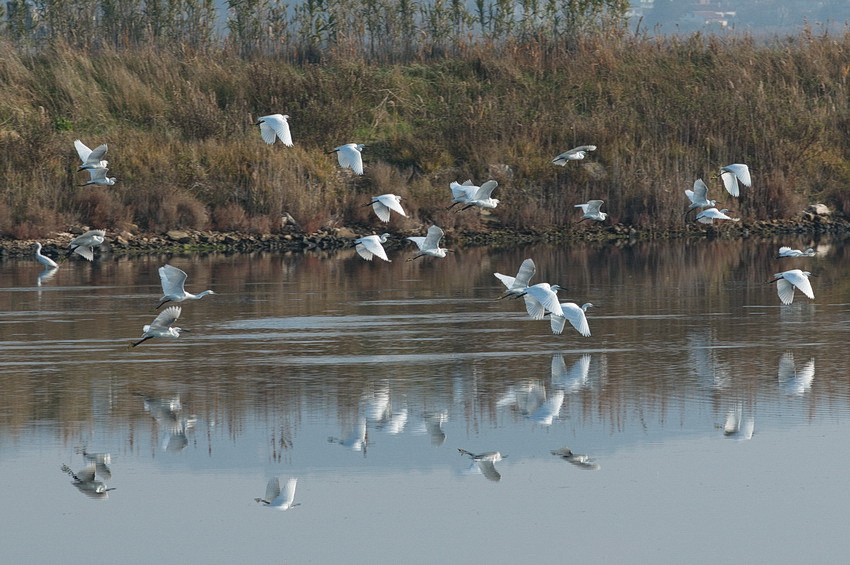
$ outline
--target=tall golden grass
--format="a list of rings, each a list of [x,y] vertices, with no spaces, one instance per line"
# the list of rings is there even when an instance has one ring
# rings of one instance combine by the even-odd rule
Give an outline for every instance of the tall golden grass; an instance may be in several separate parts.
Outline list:
[[[748,36],[702,36],[654,38],[616,33],[581,33],[566,42],[533,36],[474,42],[460,38],[395,62],[371,57],[368,46],[316,48],[316,58],[244,53],[227,45],[194,50],[184,45],[164,50],[157,41],[87,47],[54,42],[37,48],[19,41],[0,42],[0,234],[18,237],[43,236],[72,224],[157,231],[178,227],[276,231],[286,213],[308,230],[345,225],[384,229],[363,204],[372,194],[400,193],[409,217],[391,220],[390,230],[413,231],[433,221],[450,230],[484,231],[494,226],[518,230],[559,230],[579,219],[574,205],[592,198],[604,199],[612,222],[663,228],[681,226],[685,190],[700,176],[710,184],[710,196],[746,220],[795,217],[809,202],[822,202],[850,214],[850,91],[848,87],[850,36],[807,32],[763,44]],[[485,218],[475,210],[448,213],[449,181],[498,179],[500,207]],[[72,141],[79,138],[90,146],[109,143],[110,174],[120,179],[114,187],[84,187]],[[265,146],[253,121],[269,112],[290,114],[295,147]],[[750,165],[755,185],[738,199],[726,198],[716,176],[720,166],[740,162]],[[365,143],[366,174],[358,178],[339,168],[327,150],[347,142]],[[556,154],[581,143],[600,147],[585,160],[561,168],[549,162]]]

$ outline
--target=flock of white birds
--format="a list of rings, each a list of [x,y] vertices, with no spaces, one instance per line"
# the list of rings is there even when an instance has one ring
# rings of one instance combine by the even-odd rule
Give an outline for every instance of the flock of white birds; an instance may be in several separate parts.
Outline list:
[[[527,314],[534,320],[543,320],[548,316],[552,333],[558,335],[562,333],[568,321],[581,336],[590,337],[591,333],[586,314],[592,303],[560,302],[557,293],[562,287],[545,283],[529,284],[537,269],[532,259],[525,259],[515,276],[494,273],[507,289],[500,298],[524,298]],[[489,180],[479,186],[468,180],[463,183],[451,182],[452,200],[448,210],[459,204],[461,211],[471,208],[495,209],[500,201],[491,196],[499,184],[494,180]],[[117,179],[108,176],[107,145],[103,144],[91,150],[79,139],[74,144],[81,161],[78,171],[88,171],[90,179],[85,185],[113,185]],[[728,209],[717,210],[715,200],[708,199],[708,187],[702,179],[696,179],[692,190],[684,190],[690,203],[684,215],[698,209],[696,220],[710,225],[716,220],[739,221],[727,215]],[[185,291],[186,272],[166,264],[159,271],[163,292],[158,308],[169,302],[177,303],[215,294],[211,289],[195,295]],[[134,347],[152,338],[176,338],[187,330],[174,325],[182,311],[181,306],[170,306],[164,310],[149,324],[144,326],[141,338],[130,346]],[[811,299],[815,299],[808,272],[795,269],[774,274],[769,283],[776,283],[779,297],[784,304],[792,304],[795,288]],[[262,138],[268,145],[281,141],[286,146],[294,146],[287,115],[274,114],[260,117],[257,121]],[[437,226],[430,226],[425,236],[412,236],[407,238],[419,248],[407,262],[426,256],[442,258],[452,251],[439,246],[445,232]],[[749,188],[752,184],[749,168],[744,164],[732,164],[720,168],[720,178],[729,195],[740,196],[740,183]],[[75,253],[90,261],[94,259],[94,248],[104,243],[106,230],[91,230],[69,241],[67,257]],[[371,261],[376,256],[385,261],[391,262],[383,246],[391,234],[385,233],[381,235],[369,235],[355,239],[355,250],[363,259]],[[365,144],[348,143],[335,148],[327,153],[336,153],[340,167],[352,170],[354,174],[362,175],[364,171],[362,154]],[[406,217],[399,194],[381,194],[362,206],[371,206],[380,221],[389,222],[392,212]],[[582,145],[560,154],[551,161],[554,165],[566,166],[569,162],[583,159],[598,148],[594,145]],[[586,203],[574,205],[582,211],[581,220],[605,221],[609,214],[601,211],[603,200],[591,200]],[[46,269],[38,276],[38,285],[51,278],[58,267],[57,262],[41,253],[42,244],[35,242],[35,257]],[[781,247],[777,257],[811,257],[816,253],[812,248],[804,251]]]

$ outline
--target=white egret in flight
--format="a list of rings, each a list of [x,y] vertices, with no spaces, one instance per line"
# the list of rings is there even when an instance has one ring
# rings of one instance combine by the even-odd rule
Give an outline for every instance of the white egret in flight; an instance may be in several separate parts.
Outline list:
[[[601,200],[591,200],[584,204],[573,205],[582,209],[583,215],[580,221],[587,220],[592,220],[603,221],[607,218],[608,214],[601,211],[601,207],[605,202]]]
[[[697,222],[705,224],[713,224],[713,220],[727,220],[735,222],[739,222],[740,218],[732,218],[725,213],[729,211],[728,209],[719,210],[713,207],[702,210],[696,217]]]
[[[503,456],[499,451],[480,453],[476,454],[463,449],[457,449],[461,454],[469,456],[488,480],[499,482],[501,476],[495,468],[494,463],[502,460],[508,456]]]
[[[71,240],[68,245],[69,249],[68,255],[75,252],[91,262],[94,257],[94,247],[101,245],[104,242],[106,234],[105,230],[91,230]]]
[[[39,241],[34,243],[35,251],[35,256],[38,262],[42,265],[48,268],[55,268],[59,265],[52,259],[46,256],[41,253],[42,245]]]
[[[390,233],[385,233],[380,236],[375,235],[365,236],[355,240],[355,251],[364,259],[370,261],[376,256],[388,262],[392,262],[387,256],[382,244],[390,237]]]
[[[596,150],[598,146],[592,145],[582,145],[584,146],[579,146],[562,153],[552,160],[553,164],[564,166],[570,161],[581,160],[585,158],[588,152]]]
[[[183,270],[167,264],[158,269],[162,287],[163,295],[160,299],[157,309],[167,302],[181,302],[185,300],[198,300],[207,295],[215,295],[214,291],[210,290],[206,290],[196,295],[185,291],[184,287],[187,275]]]
[[[371,198],[371,201],[363,206],[372,206],[374,211],[381,221],[385,222],[389,222],[390,218],[390,210],[394,211],[403,216],[407,216],[400,203],[402,199],[400,196],[393,194],[384,194]]]
[[[339,164],[343,168],[350,168],[356,175],[362,175],[364,170],[361,152],[367,146],[363,144],[349,143],[335,148],[328,153],[336,152]]]
[[[88,171],[90,175],[90,180],[82,184],[81,186],[93,185],[113,186],[118,179],[115,177],[108,177],[108,168],[89,168]]]
[[[713,207],[717,204],[715,200],[709,200],[707,197],[708,188],[702,179],[697,179],[694,183],[693,190],[686,189],[684,192],[691,202],[685,214],[696,208],[704,208]]]
[[[181,332],[185,332],[190,330],[171,325],[179,318],[181,311],[181,307],[177,306],[171,306],[160,312],[151,324],[143,326],[143,335],[141,339],[131,344],[133,348],[147,340],[155,337],[164,338],[178,338]]]
[[[559,336],[563,331],[567,320],[582,336],[587,337],[591,336],[589,325],[585,314],[587,309],[595,306],[591,303],[586,303],[579,307],[576,303],[567,302],[565,303],[560,303],[562,314],[560,315],[553,313],[550,318],[550,322],[552,333]]]
[[[547,312],[560,316],[564,315],[556,293],[559,290],[566,290],[558,285],[550,285],[547,283],[539,283],[528,287],[518,295],[525,297],[526,308],[529,315],[533,320],[542,320]]]
[[[452,203],[447,209],[451,209],[458,204],[466,204],[472,195],[479,187],[475,186],[472,181],[469,179],[462,184],[460,184],[455,181],[450,183],[450,190],[451,188],[453,198]]]
[[[437,226],[430,226],[425,237],[415,236],[407,237],[407,239],[415,243],[419,249],[412,258],[408,258],[407,261],[412,261],[422,256],[445,257],[447,253],[453,251],[448,249],[439,247],[440,241],[444,235],[443,230]]]
[[[738,197],[740,193],[739,186],[739,182],[747,187],[751,187],[751,179],[748,166],[744,164],[732,164],[720,168],[720,176],[727,191],[734,197]]]
[[[505,285],[506,290],[499,298],[501,299],[510,296],[516,298],[522,295],[536,272],[535,264],[531,258],[527,258],[522,263],[515,277],[498,273],[493,274]]]
[[[810,299],[814,299],[814,293],[808,277],[813,276],[810,272],[794,269],[787,271],[774,274],[772,279],[764,284],[776,283],[778,295],[783,304],[792,304],[794,297],[794,289],[797,288]]]
[[[461,211],[473,207],[477,207],[487,209],[495,209],[498,205],[500,201],[492,197],[492,193],[499,186],[496,180],[490,180],[478,187],[469,187],[477,189],[469,192],[468,197]]]
[[[297,483],[297,478],[288,478],[282,490],[278,478],[274,477],[268,481],[264,498],[255,498],[256,502],[261,503],[267,507],[273,508],[284,511],[299,505],[294,503],[295,492]]]
[[[258,118],[256,124],[260,126],[260,129],[263,140],[268,144],[274,144],[278,137],[282,143],[287,146],[293,146],[292,138],[288,121],[289,115],[273,114]]]

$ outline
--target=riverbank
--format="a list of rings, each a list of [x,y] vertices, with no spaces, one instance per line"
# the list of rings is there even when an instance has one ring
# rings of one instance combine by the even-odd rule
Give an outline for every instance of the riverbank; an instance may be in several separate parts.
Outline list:
[[[805,235],[816,238],[826,235],[850,234],[850,221],[844,218],[807,211],[800,219],[729,223],[712,226],[690,223],[676,229],[667,229],[623,225],[585,224],[573,224],[558,230],[534,231],[517,231],[497,228],[484,232],[447,231],[444,244],[450,247],[478,246],[485,245],[505,247],[539,242],[552,243],[627,241],[692,238],[697,239],[797,236]],[[317,250],[327,251],[354,247],[356,238],[371,234],[374,230],[342,227],[306,234],[293,228],[283,233],[256,235],[243,233],[188,230],[171,230],[162,234],[124,232],[107,234],[107,240],[101,247],[101,251],[119,256],[152,253],[193,253],[216,252],[244,253],[257,252],[305,252]],[[89,228],[81,227],[68,232],[58,233],[52,237],[39,240],[43,246],[43,253],[49,256],[66,254],[68,242]],[[0,259],[33,255],[33,240],[6,240],[0,240]],[[417,233],[391,233],[391,237],[385,245],[389,250],[411,245],[405,238]]]

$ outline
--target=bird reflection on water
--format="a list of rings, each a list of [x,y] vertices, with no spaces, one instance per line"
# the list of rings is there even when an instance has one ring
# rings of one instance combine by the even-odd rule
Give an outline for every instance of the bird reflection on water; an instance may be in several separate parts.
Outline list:
[[[62,465],[61,470],[73,478],[72,484],[82,493],[92,498],[99,499],[104,499],[108,498],[108,492],[116,489],[110,488],[103,482],[96,479],[96,465],[93,462],[81,470],[74,473],[68,465]]]
[[[781,356],[778,368],[778,381],[788,395],[796,396],[800,396],[804,394],[811,388],[815,373],[815,359],[811,358],[809,362],[802,366],[799,370],[797,369],[794,356],[792,352],[786,352]]]
[[[488,480],[496,482],[500,481],[501,477],[500,473],[495,468],[494,463],[502,460],[507,457],[497,451],[480,453],[476,454],[463,449],[458,449],[460,454],[469,456],[472,460],[472,464],[467,470],[467,472],[476,470],[482,473]]]
[[[144,409],[151,414],[163,432],[163,437],[161,443],[161,449],[168,453],[177,453],[189,445],[187,434],[193,432],[197,419],[194,415],[185,415],[179,395],[169,398],[160,398],[144,397]]]
[[[588,455],[573,453],[569,447],[563,447],[556,450],[551,451],[552,455],[557,456],[582,469],[589,470],[598,470],[601,468],[599,464],[595,463]]]
[[[265,496],[264,498],[254,498],[256,502],[261,503],[266,507],[273,508],[278,510],[285,511],[296,506],[300,506],[300,503],[294,503],[295,494],[297,482],[297,478],[288,478],[282,490],[277,476],[268,481]]]

